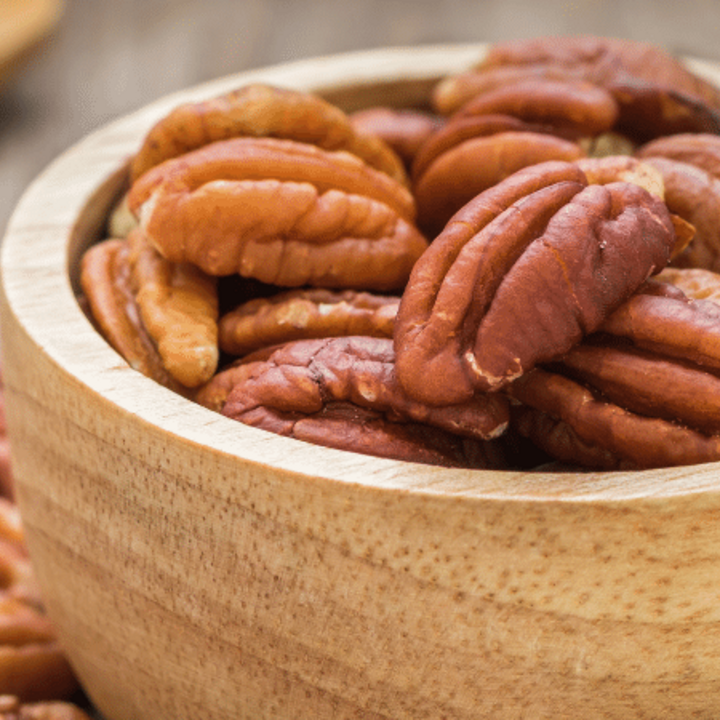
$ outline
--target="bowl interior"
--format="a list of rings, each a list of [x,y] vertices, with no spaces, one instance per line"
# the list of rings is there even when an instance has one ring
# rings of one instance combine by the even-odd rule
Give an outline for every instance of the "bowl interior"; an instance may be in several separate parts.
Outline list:
[[[377,104],[405,107],[426,105],[430,89],[441,76],[467,67],[483,56],[484,44],[372,51],[310,60],[224,78],[164,98],[97,131],[58,158],[28,189],[10,222],[2,252],[3,286],[13,312],[38,345],[38,349],[83,385],[125,411],[184,439],[251,462],[266,464],[335,481],[471,497],[520,498],[582,502],[600,500],[617,501],[701,492],[716,488],[719,464],[638,472],[595,472],[577,473],[543,472],[456,471],[390,461],[319,447],[276,436],[238,424],[180,398],[130,369],[94,330],[77,303],[79,259],[88,245],[102,238],[108,213],[127,188],[127,161],[153,123],[179,103],[209,97],[250,82],[263,82],[316,92],[348,111]],[[720,73],[713,65],[691,59],[687,61],[698,72],[719,82]],[[38,205],[45,207],[41,227],[36,220]],[[29,300],[27,286],[43,289]]]

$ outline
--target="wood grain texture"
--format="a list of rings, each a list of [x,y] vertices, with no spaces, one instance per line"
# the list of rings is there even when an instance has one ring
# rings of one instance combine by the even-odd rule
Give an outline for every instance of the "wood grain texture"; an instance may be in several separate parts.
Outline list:
[[[588,719],[717,718],[720,703],[720,464],[635,473],[566,474],[453,471],[383,460],[312,446],[246,427],[190,403],[134,372],[96,335],[75,301],[72,275],[81,251],[100,231],[107,208],[123,187],[125,161],[151,123],[181,100],[201,98],[255,80],[322,92],[351,104],[396,89],[400,104],[417,101],[431,79],[479,58],[483,46],[452,46],[363,53],[291,64],[222,79],[167,97],[100,130],[58,158],[27,190],[14,215],[2,248],[0,312],[8,422],[28,543],[52,619],[90,697],[108,720],[166,719],[184,717],[254,720]],[[696,68],[720,82],[720,70],[699,62]]]

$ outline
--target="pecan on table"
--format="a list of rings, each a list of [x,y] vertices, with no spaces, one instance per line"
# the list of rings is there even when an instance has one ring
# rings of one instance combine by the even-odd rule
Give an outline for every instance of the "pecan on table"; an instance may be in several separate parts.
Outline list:
[[[383,106],[374,106],[356,111],[349,116],[354,129],[363,135],[372,135],[380,138],[395,151],[402,160],[407,170],[411,167],[419,149],[431,134],[443,125],[444,119],[437,115],[424,110],[409,108],[394,108]]]
[[[720,90],[691,71],[685,64],[663,50],[651,44],[621,39],[587,36],[572,37],[544,37],[496,43],[490,47],[485,57],[475,67],[441,82],[434,91],[434,105],[443,115],[453,112],[480,92],[485,92],[488,88],[530,77],[573,78],[585,80],[609,91],[618,102],[619,116],[615,129],[641,143],[655,137],[682,132],[717,132],[720,128]]]
[[[565,353],[585,335],[595,331],[610,313],[628,298],[649,276],[666,266],[677,241],[672,218],[663,201],[640,186],[626,181],[594,186],[576,163],[549,162],[523,169],[478,196],[459,211],[418,261],[402,297],[394,332],[398,380],[408,394],[417,400],[437,405],[467,401],[477,391],[497,390],[534,366]]]
[[[77,681],[57,639],[55,631],[43,608],[42,601],[25,545],[23,530],[17,506],[3,498],[0,505],[0,695],[13,695],[24,701],[56,700],[69,698],[79,687]]]
[[[309,144],[271,138],[242,138],[214,142],[152,168],[131,186],[129,203],[149,241],[164,257],[174,262],[191,262],[212,276],[236,274],[283,286],[313,285],[319,287],[389,291],[403,286],[414,263],[428,243],[414,225],[415,202],[407,188],[347,152],[329,152]]]
[[[515,409],[515,427],[559,459],[600,467],[633,467],[644,468],[692,464],[720,460],[720,305],[709,300],[691,300],[678,287],[652,279],[619,308],[602,325],[601,332],[583,341],[547,368],[538,368],[509,386],[506,391],[523,404]],[[704,278],[704,294],[709,291],[711,282],[708,277]],[[714,289],[720,291],[720,276],[715,276]]]
[[[139,229],[134,229],[127,239],[109,239],[90,248],[83,257],[81,265],[81,284],[92,318],[105,338],[132,367],[181,394],[207,381],[216,371],[219,356],[217,330],[218,303],[215,278],[207,275],[191,264],[168,262],[151,247]]]
[[[148,133],[131,162],[130,174],[132,183],[152,167],[210,143],[240,136],[282,138],[312,144],[329,151],[346,151],[356,155],[373,168],[388,174],[400,183],[407,183],[407,177],[402,161],[390,147],[380,138],[358,132],[346,114],[339,108],[314,94],[262,84],[251,84],[219,96],[202,101],[182,104],[158,121]]]
[[[279,434],[321,445],[382,457],[459,467],[489,467],[501,464],[500,450],[494,440],[505,431],[508,417],[507,398],[499,394],[479,395],[467,403],[435,408],[413,401],[402,391],[395,378],[392,339],[353,336],[291,342],[264,354],[258,360],[249,355],[245,361],[217,375],[196,399],[222,405],[223,414],[238,421]]]
[[[357,335],[392,338],[395,318],[400,299],[395,296],[383,296],[349,290],[336,292],[319,288],[287,291],[267,298],[255,298],[242,304],[221,317],[219,327],[219,343],[221,350],[231,355],[241,356],[262,348],[295,340],[338,336]]]

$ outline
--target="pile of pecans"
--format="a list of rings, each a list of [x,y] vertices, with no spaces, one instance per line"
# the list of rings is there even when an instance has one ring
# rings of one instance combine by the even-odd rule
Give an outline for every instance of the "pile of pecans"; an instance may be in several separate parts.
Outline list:
[[[317,95],[255,84],[208,101],[183,105],[156,123],[130,162],[129,190],[109,219],[107,238],[87,249],[81,266],[82,297],[97,328],[131,366],[185,397],[246,424],[309,442],[383,457],[455,467],[506,469],[522,467],[649,468],[720,460],[720,180],[720,91],[655,46],[608,38],[578,37],[524,40],[492,45],[477,66],[438,82],[425,108],[376,107],[348,115]]]

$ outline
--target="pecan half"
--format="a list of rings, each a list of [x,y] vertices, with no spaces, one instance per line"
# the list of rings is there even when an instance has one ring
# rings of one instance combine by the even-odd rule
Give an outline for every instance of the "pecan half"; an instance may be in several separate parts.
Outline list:
[[[704,170],[714,178],[720,179],[720,136],[706,133],[683,133],[659,138],[644,144],[635,150],[636,158],[649,158],[662,157],[696,166]]]
[[[126,240],[110,239],[91,247],[84,255],[81,267],[81,284],[93,318],[106,339],[135,369],[178,392],[205,383],[214,373],[218,363],[217,322],[218,306],[215,280],[190,264],[173,263],[164,259],[146,241],[141,231],[135,229]]]
[[[720,180],[713,177],[705,170],[694,165],[668,158],[654,157],[643,157],[643,162],[653,166],[662,174],[665,191],[665,201],[671,211],[685,220],[695,228],[694,238],[685,251],[673,260],[673,264],[682,267],[697,267],[716,271],[720,270]]]
[[[262,348],[294,340],[352,335],[392,338],[399,297],[382,296],[348,290],[335,292],[324,289],[290,290],[268,298],[255,298],[226,313],[220,320],[219,348],[230,354],[241,356]]]
[[[219,374],[210,384],[224,383],[226,391],[231,386],[221,412],[229,417],[270,431],[323,445],[385,457],[452,466],[485,466],[497,449],[485,442],[501,435],[507,425],[508,415],[507,399],[498,394],[478,396],[468,403],[435,409],[412,400],[402,390],[395,379],[393,346],[390,339],[355,336],[291,342],[270,352],[261,360],[253,361],[252,357],[228,371],[232,377],[230,384]]]
[[[536,412],[518,411],[519,429],[560,459],[591,465],[653,467],[704,462],[720,459],[720,306],[716,302],[690,299],[677,287],[652,279],[603,322],[600,333],[575,346],[548,369],[519,380],[508,387],[508,393]],[[690,279],[681,277],[686,271],[669,271],[680,276],[681,283]],[[716,290],[720,285],[720,277],[713,280]]]
[[[458,212],[417,263],[401,301],[395,331],[398,378],[408,395],[433,405],[465,401],[477,390],[497,390],[534,366],[566,352],[585,335],[592,332],[653,273],[666,266],[676,241],[672,220],[664,202],[634,183],[617,182],[591,186],[579,166],[569,163],[546,163],[521,170],[477,197]]]
[[[418,225],[431,237],[437,234],[457,211],[479,194],[522,168],[552,160],[572,161],[585,155],[577,143],[551,135],[525,131],[508,131],[493,135],[471,138],[451,148],[435,159],[425,171],[415,181],[414,192],[418,208]]]
[[[426,247],[426,241],[414,225],[415,202],[407,189],[386,175],[371,168],[350,153],[331,153],[307,144],[269,138],[237,138],[213,143],[159,165],[144,174],[130,189],[129,204],[150,241],[169,261],[190,262],[212,275],[238,274],[276,285],[291,286],[312,285],[316,286],[391,290],[403,286],[415,261]]]
[[[492,114],[509,115],[530,123],[552,126],[559,135],[575,138],[598,135],[614,128],[618,118],[618,106],[612,95],[601,87],[585,81],[571,78],[561,79],[533,77],[502,85],[476,95],[458,109],[456,117]]]
[[[157,164],[213,142],[241,136],[282,138],[312,144],[330,151],[344,150],[358,156],[370,166],[390,175],[399,182],[406,183],[407,178],[401,159],[380,138],[359,133],[343,111],[314,94],[261,84],[252,84],[211,99],[195,103],[182,104],[163,118],[150,130],[131,162],[131,183]]]
[[[25,544],[19,513],[15,504],[0,498],[0,695],[10,694],[18,697],[23,701],[34,701],[69,698],[78,688],[78,683],[60,646],[53,626],[45,613]]]
[[[16,695],[2,695],[0,699],[0,720],[91,720],[90,716],[73,703],[60,701],[51,701],[27,703],[22,702]]]
[[[395,151],[402,160],[407,168],[411,166],[418,151],[430,135],[444,125],[444,119],[432,113],[416,109],[399,109],[381,106],[362,109],[350,114],[350,120],[355,130],[364,135],[372,135],[380,138]]]
[[[443,81],[434,92],[435,106],[443,113],[453,112],[470,99],[479,91],[524,77],[577,78],[593,83],[609,91],[619,104],[619,119],[615,129],[639,141],[679,132],[717,132],[720,127],[720,93],[713,85],[691,72],[684,64],[661,49],[651,44],[611,38],[581,36],[577,37],[546,37],[518,40],[493,44],[485,57],[475,68]]]
[[[561,461],[606,469],[666,467],[716,461],[720,458],[720,437],[699,432],[670,421],[634,413],[605,399],[597,392],[563,375],[536,368],[512,384],[510,393],[524,405],[514,408],[513,422],[515,429],[530,438],[540,447]]]
[[[654,278],[661,282],[671,284],[681,289],[684,294],[689,298],[697,300],[709,300],[720,304],[720,275],[711,271],[699,268],[688,268],[666,267]]]

